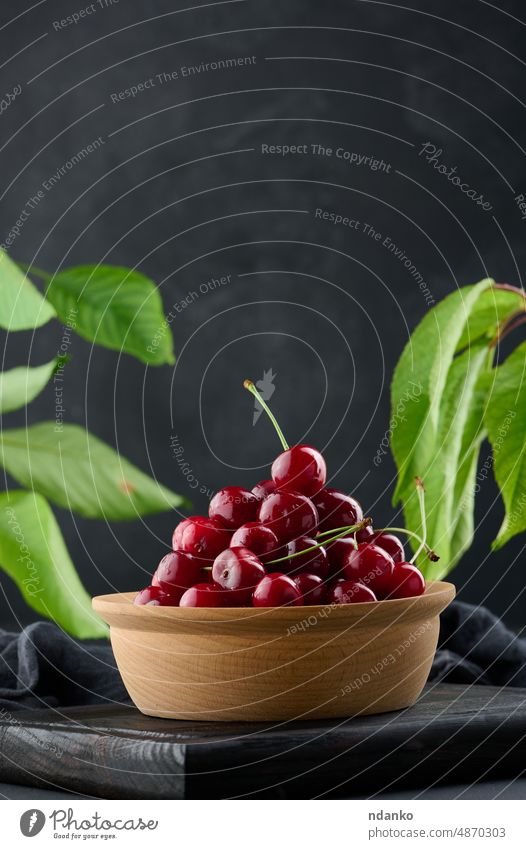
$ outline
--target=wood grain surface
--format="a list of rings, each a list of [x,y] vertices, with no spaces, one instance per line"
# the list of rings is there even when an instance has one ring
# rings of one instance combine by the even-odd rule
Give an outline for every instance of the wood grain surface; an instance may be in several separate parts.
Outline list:
[[[450,582],[428,582],[425,594],[418,597],[356,604],[266,608],[194,608],[134,606],[134,593],[113,594],[94,598],[93,607],[110,626],[112,646],[122,679],[135,705],[146,715],[179,719],[214,721],[258,721],[348,717],[358,714],[374,714],[404,708],[416,702],[427,680],[438,641],[439,614],[453,598],[456,590]]]
[[[446,685],[429,686],[414,707],[380,716],[365,716],[347,720],[259,723],[218,723],[148,718],[132,707],[114,706],[70,709],[61,713],[54,711],[23,712],[0,720],[0,781],[67,790],[103,798],[139,798],[164,799],[249,797],[272,798],[311,798],[327,795],[369,795],[408,788],[426,789],[437,783],[469,782],[494,778],[516,779],[526,768],[526,689]]]

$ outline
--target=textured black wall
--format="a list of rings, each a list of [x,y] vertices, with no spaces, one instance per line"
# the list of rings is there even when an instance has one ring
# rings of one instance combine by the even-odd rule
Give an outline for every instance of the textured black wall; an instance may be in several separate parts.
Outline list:
[[[73,338],[64,386],[65,421],[85,424],[167,485],[193,496],[196,512],[205,511],[208,492],[228,483],[250,484],[263,476],[278,445],[264,417],[253,428],[251,398],[240,388],[243,377],[261,378],[269,368],[276,374],[273,407],[291,441],[307,439],[325,450],[334,484],[349,489],[384,523],[392,519],[393,464],[388,456],[377,467],[372,462],[389,423],[388,387],[393,368],[410,332],[432,303],[457,287],[489,275],[519,285],[525,252],[526,223],[514,197],[526,190],[524,101],[526,27],[523,3],[510,0],[495,6],[481,0],[412,2],[412,7],[371,0],[200,3],[124,0],[1,4],[2,94],[22,90],[0,117],[0,241],[4,241],[28,199],[42,189],[43,195],[10,248],[13,257],[53,270],[72,263],[105,261],[139,267],[159,282],[166,311],[172,310],[177,366],[151,369]],[[139,587],[166,548],[176,517],[167,514],[130,524],[93,523],[58,511],[71,553],[90,592]],[[490,479],[480,486],[478,539],[455,574],[463,599],[486,603],[514,624],[525,624],[523,541],[515,541],[497,555],[488,555],[501,511]],[[2,335],[3,367],[48,361],[60,344],[62,329],[54,322],[34,333]],[[483,196],[486,206],[473,202],[433,167],[422,152],[424,144]],[[0,624],[32,617],[8,580],[2,578]],[[54,417],[54,394],[51,386],[28,410],[29,421]],[[87,145],[100,138],[97,148],[50,187],[49,179]],[[354,223],[337,225],[316,215],[317,208],[348,217]],[[245,60],[233,69],[205,69],[207,64],[234,57]],[[298,145],[299,151],[283,155],[264,146]],[[205,68],[189,76],[182,68],[203,64]],[[12,424],[24,423],[23,413],[10,416]],[[132,97],[124,90],[147,83]]]

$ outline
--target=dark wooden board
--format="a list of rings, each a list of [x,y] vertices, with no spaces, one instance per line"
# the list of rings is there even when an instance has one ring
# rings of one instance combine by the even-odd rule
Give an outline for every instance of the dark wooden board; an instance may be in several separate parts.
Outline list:
[[[437,685],[428,688],[417,704],[409,709],[384,715],[340,720],[264,724],[191,722],[149,718],[130,707],[114,706],[26,712],[0,718],[0,781],[32,785],[48,789],[55,787],[103,798],[148,798],[157,799],[246,797],[275,798],[311,798],[323,795],[367,795],[405,788],[427,788],[438,782],[469,782],[497,777],[513,779],[526,771],[526,689]]]

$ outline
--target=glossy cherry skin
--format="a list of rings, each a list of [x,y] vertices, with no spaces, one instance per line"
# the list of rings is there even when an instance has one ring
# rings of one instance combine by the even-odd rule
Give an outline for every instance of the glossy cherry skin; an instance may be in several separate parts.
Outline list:
[[[358,543],[363,542],[373,542],[374,531],[371,525],[367,525],[360,530],[356,532],[355,536]]]
[[[265,499],[260,505],[258,517],[259,521],[272,529],[280,542],[287,542],[298,537],[307,535],[316,529],[318,522],[318,514],[312,501],[302,494],[278,490]]]
[[[350,552],[356,549],[356,545],[353,538],[345,537],[334,541],[327,546],[327,551],[330,568],[329,572],[332,577],[342,577],[345,563]]]
[[[405,552],[404,547],[399,538],[392,534],[377,532],[372,534],[370,541],[385,550],[393,559],[395,563],[405,561]]]
[[[212,580],[222,588],[231,592],[232,606],[238,606],[250,604],[252,593],[257,585],[266,574],[263,564],[253,552],[244,547],[228,548],[216,557],[212,570]]]
[[[256,521],[260,500],[252,491],[236,486],[228,486],[218,491],[213,497],[209,505],[209,516],[224,527],[233,530],[248,522]]]
[[[247,548],[251,551],[264,563],[270,560],[278,558],[287,552],[281,551],[277,536],[271,528],[258,522],[250,522],[240,527],[234,532],[230,544],[230,548],[243,547]]]
[[[186,590],[180,599],[179,606],[182,607],[216,608],[225,606],[224,601],[225,593],[221,588],[212,583],[199,583]]]
[[[205,517],[196,516],[192,516],[185,519],[178,523],[173,532],[172,541],[172,546],[173,550],[178,550],[181,548],[183,535],[185,528],[190,526],[193,521],[197,521]]]
[[[292,579],[283,573],[275,572],[267,575],[259,582],[253,593],[252,602],[254,607],[276,607],[286,605],[295,606],[299,606],[303,604],[303,599],[300,591]]]
[[[318,575],[305,572],[301,572],[292,578],[302,596],[304,605],[315,605],[325,603],[327,596],[327,589],[325,584],[322,579]]]
[[[343,572],[347,579],[361,582],[371,589],[378,598],[382,597],[389,593],[392,588],[392,578],[394,567],[394,562],[391,556],[383,549],[373,544],[360,543],[356,550],[349,551],[345,559]]]
[[[198,583],[206,581],[207,576],[202,566],[202,561],[189,553],[179,550],[170,552],[162,558],[152,578],[152,586],[158,586],[162,591],[177,597],[177,603],[185,590]]]
[[[332,586],[328,598],[329,603],[340,604],[361,603],[365,602],[378,601],[375,593],[367,586],[358,581],[350,580],[338,581]]]
[[[308,445],[296,445],[281,453],[274,461],[271,468],[271,475],[277,489],[285,490],[313,497],[324,485],[327,472],[324,458],[318,450]]]
[[[412,564],[405,562],[395,562],[392,578],[392,589],[385,597],[389,599],[399,599],[420,596],[425,592],[426,586],[424,577],[417,567]]]
[[[134,604],[139,605],[164,606],[177,606],[179,602],[179,596],[176,596],[163,592],[161,588],[153,585],[145,588],[138,593],[134,600]]]
[[[360,504],[351,496],[332,488],[324,488],[312,498],[319,513],[319,531],[323,532],[335,528],[339,528],[356,524],[363,520],[363,511]]]
[[[184,534],[187,528],[190,528],[196,524],[209,524],[210,520],[208,516],[191,516],[178,523],[174,530],[172,538],[172,550],[182,550],[182,546]],[[222,538],[226,540],[226,533]]]
[[[178,548],[188,552],[201,559],[203,565],[211,565],[216,556],[230,544],[231,532],[227,530],[218,523],[207,517],[194,517],[184,521],[188,522],[183,530]]]
[[[262,480],[255,485],[252,489],[252,491],[258,499],[262,500],[276,490],[276,486],[273,480]]]
[[[294,575],[305,572],[319,576],[323,580],[329,575],[329,560],[327,552],[323,546],[319,546],[314,550],[302,555],[298,553],[317,544],[314,538],[303,536],[291,541],[287,545],[287,553],[290,555],[298,555],[291,558],[288,563],[276,564],[283,568],[286,566],[288,574]]]

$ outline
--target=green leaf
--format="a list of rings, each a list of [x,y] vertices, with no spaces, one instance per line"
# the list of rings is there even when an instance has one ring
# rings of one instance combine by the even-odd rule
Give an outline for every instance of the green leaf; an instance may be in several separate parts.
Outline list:
[[[504,501],[505,517],[493,546],[497,550],[517,534],[526,530],[526,343],[523,343],[496,369],[489,402],[485,414],[485,422],[493,452],[494,472]]]
[[[433,453],[422,473],[426,491],[427,542],[441,557],[436,564],[423,555],[419,560],[419,565],[427,578],[432,579],[442,576],[451,570],[471,543],[473,538],[473,504],[478,453],[483,436],[482,413],[486,397],[483,382],[490,364],[486,342],[475,345],[453,360],[448,373],[441,404],[436,442]],[[408,528],[421,533],[421,519],[415,489],[403,497],[405,522]]]
[[[517,292],[499,289],[492,287],[481,294],[469,316],[456,349],[462,350],[482,337],[489,342],[495,337],[499,325],[505,322],[515,313],[524,310],[524,298]]]
[[[37,328],[47,323],[51,318],[55,317],[55,312],[51,304],[46,301],[37,289],[16,264],[9,257],[6,252],[0,249],[0,327],[10,331],[17,331]]]
[[[174,364],[173,341],[170,326],[164,316],[161,298],[156,284],[142,273],[128,268],[106,265],[84,265],[66,269],[53,276],[36,269],[31,270],[47,282],[46,296],[54,306],[61,320],[81,336],[89,341],[113,350],[122,351],[132,355],[148,365]]]
[[[392,420],[391,429],[392,433],[391,446],[398,471],[398,480],[393,499],[394,503],[413,492],[414,476],[422,477],[436,450],[442,400],[446,388],[449,371],[469,317],[472,313],[482,293],[492,285],[493,280],[487,279],[475,285],[462,288],[448,296],[429,312],[416,328],[405,348],[396,367],[391,388]]]
[[[0,493],[0,565],[14,581],[28,604],[41,615],[53,620],[66,631],[78,638],[99,638],[107,635],[107,628],[92,610],[90,597],[83,586],[70,558],[58,525],[46,499],[36,493],[16,490],[9,493]]]
[[[44,388],[60,363],[60,359],[56,358],[50,362],[37,367],[17,367],[0,374],[0,413],[6,413],[27,406]]]
[[[43,422],[24,429],[5,429],[0,435],[0,462],[21,485],[38,491],[59,506],[89,518],[104,518],[108,520],[134,519],[140,516],[165,511],[178,506],[188,506],[186,499],[172,492],[155,481],[117,454],[115,450],[77,425],[58,426],[53,422]]]
[[[474,534],[474,511],[477,488],[477,473],[480,448],[487,435],[484,424],[484,413],[487,403],[490,384],[492,353],[486,350],[486,360],[485,367],[480,369],[480,373],[472,392],[472,397],[465,400],[469,403],[459,455],[459,462],[456,476],[453,507],[453,528],[450,546],[453,554],[451,569],[471,545]],[[486,458],[480,473],[487,475],[491,462],[489,456]],[[455,514],[454,505],[459,505]],[[471,367],[477,367],[475,362]]]

